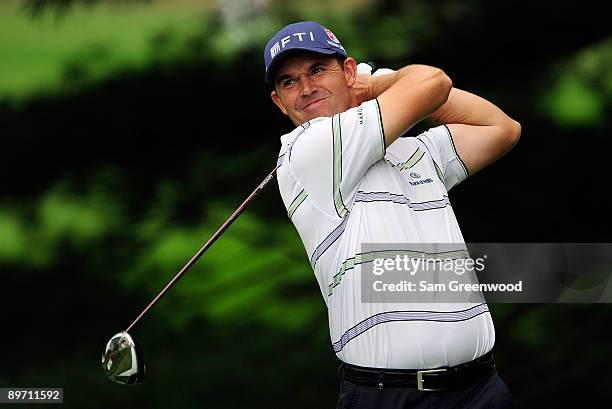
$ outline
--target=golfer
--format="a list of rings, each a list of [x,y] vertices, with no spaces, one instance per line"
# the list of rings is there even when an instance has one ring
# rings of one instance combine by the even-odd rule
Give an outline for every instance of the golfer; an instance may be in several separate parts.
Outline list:
[[[494,326],[486,303],[437,304],[361,302],[361,271],[368,259],[361,251],[362,243],[465,243],[448,197],[448,190],[504,155],[518,142],[521,126],[488,100],[454,87],[446,74],[440,69],[423,65],[409,65],[395,71],[387,70],[371,74],[349,56],[334,32],[316,22],[304,21],[285,26],[270,39],[264,50],[265,80],[273,89],[271,96],[275,104],[297,127],[281,137],[278,174],[279,189],[289,216],[301,237],[327,307],[332,347],[340,360],[342,378],[337,408],[505,408],[511,405],[511,393],[496,371],[493,353],[495,338]],[[428,116],[439,125],[415,137],[399,137]]]

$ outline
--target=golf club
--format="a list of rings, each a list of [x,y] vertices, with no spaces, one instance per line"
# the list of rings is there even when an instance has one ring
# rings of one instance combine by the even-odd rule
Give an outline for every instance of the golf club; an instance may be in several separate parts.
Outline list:
[[[207,250],[237,218],[252,201],[257,194],[265,187],[274,176],[280,164],[278,164],[270,173],[221,226],[204,245],[171,280],[129,326],[126,330],[115,334],[108,342],[102,357],[102,366],[107,377],[114,382],[126,385],[144,382],[145,367],[141,351],[128,333],[139,321],[160,299],[197,261]]]

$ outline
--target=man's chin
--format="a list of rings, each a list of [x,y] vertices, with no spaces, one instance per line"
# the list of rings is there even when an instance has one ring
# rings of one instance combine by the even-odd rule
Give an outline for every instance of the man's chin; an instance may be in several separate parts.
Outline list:
[[[330,109],[319,109],[309,112],[304,112],[303,118],[306,118],[301,122],[303,123],[316,118],[323,117],[329,117],[333,115],[333,114]]]
[[[311,114],[305,114],[296,117],[292,119],[295,125],[300,125],[311,120],[316,118],[320,116],[321,115]]]
[[[293,122],[298,126],[313,119],[321,117],[330,117],[335,114],[328,106],[322,109],[313,110],[309,112],[305,111],[301,111],[299,116],[293,117]]]

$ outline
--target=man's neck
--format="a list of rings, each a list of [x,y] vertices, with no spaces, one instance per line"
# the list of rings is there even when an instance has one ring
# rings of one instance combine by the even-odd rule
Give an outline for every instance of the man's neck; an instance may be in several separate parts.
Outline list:
[[[356,107],[360,105],[360,103],[355,91],[354,90],[352,87],[350,90],[350,107]]]

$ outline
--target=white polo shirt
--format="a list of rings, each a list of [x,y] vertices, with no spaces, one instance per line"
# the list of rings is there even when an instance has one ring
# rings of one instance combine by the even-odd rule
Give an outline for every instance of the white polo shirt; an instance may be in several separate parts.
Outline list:
[[[313,119],[281,137],[280,166],[277,172],[280,192],[289,216],[300,235],[327,306],[332,346],[339,359],[347,363],[366,367],[423,369],[460,364],[474,359],[486,353],[493,347],[495,339],[494,326],[486,304],[460,303],[453,304],[397,303],[361,303],[361,270],[364,261],[360,257],[361,243],[465,243],[448,197],[448,191],[467,177],[467,170],[456,153],[449,130],[445,125],[433,128],[415,137],[400,138],[385,150],[382,124],[377,100],[371,100],[336,116]]]

